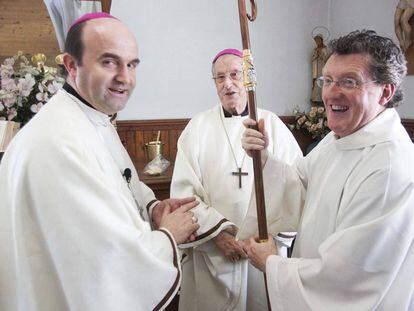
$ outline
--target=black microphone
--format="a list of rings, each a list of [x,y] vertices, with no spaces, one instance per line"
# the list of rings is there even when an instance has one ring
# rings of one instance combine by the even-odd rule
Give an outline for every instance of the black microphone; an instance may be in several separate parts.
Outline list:
[[[131,169],[127,168],[125,168],[123,175],[125,178],[128,184],[129,183],[130,183],[131,178],[132,176]]]

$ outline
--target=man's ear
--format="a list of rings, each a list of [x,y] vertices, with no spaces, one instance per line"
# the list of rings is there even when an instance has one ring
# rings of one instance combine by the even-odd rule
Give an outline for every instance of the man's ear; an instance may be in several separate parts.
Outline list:
[[[73,57],[73,56],[67,53],[66,52],[63,56],[63,65],[64,65],[69,76],[74,80],[76,76],[77,70],[78,65],[76,60]]]
[[[386,105],[391,99],[395,93],[396,89],[396,86],[393,84],[387,83],[389,84],[385,84],[379,102],[380,105],[385,107]]]

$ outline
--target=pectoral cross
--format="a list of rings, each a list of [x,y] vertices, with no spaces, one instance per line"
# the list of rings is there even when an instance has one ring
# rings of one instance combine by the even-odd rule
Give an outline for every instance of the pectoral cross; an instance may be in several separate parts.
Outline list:
[[[242,188],[242,176],[246,176],[249,174],[246,172],[242,172],[242,170],[239,166],[238,171],[239,172],[232,172],[232,175],[240,177],[239,178],[239,188]]]

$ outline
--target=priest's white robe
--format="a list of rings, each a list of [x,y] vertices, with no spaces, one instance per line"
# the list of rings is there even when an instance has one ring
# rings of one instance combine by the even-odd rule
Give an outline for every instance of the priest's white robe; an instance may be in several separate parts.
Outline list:
[[[291,258],[282,258],[276,255],[269,256],[266,263],[267,280],[272,310],[414,310],[414,146],[405,130],[395,109],[388,109],[355,133],[338,140],[332,132],[307,156],[292,166],[269,157],[264,168],[264,174],[267,214],[272,230],[282,230],[286,227],[298,227],[298,233]],[[253,218],[253,210],[249,210],[249,214]]]
[[[138,180],[138,175],[107,116],[85,105],[61,89],[17,135],[4,155],[0,169],[0,310],[52,310],[142,310],[161,309],[171,301],[178,289],[181,278],[178,250],[174,240],[167,230],[151,231],[149,223],[141,219],[133,196],[122,175],[125,168],[130,168],[132,172],[131,186],[138,204],[144,208],[144,216],[148,217],[145,208],[157,203],[152,191]]]
[[[246,155],[241,146],[241,137],[244,130],[242,122],[246,117],[225,118],[220,104],[196,116],[191,120],[179,138],[177,154],[171,188],[171,196],[176,197],[195,195],[201,204],[193,210],[201,225],[195,242],[179,245],[186,249],[186,256],[183,260],[183,279],[180,295],[179,309],[184,311],[221,310],[267,310],[263,274],[243,260],[233,263],[223,256],[212,240],[220,232],[225,229],[236,233],[244,221],[253,189],[253,176],[252,159]],[[270,137],[269,152],[290,163],[302,154],[292,134],[282,121],[273,113],[258,109],[258,116],[264,119]],[[242,177],[242,189],[239,188],[239,177],[231,175],[243,161],[242,171],[249,174]],[[237,160],[237,166],[232,154],[223,124],[226,130]],[[252,226],[257,229],[257,223]]]

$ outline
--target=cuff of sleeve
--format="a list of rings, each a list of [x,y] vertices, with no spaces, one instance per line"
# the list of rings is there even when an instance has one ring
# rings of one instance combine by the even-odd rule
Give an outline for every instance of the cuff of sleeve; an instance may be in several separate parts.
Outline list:
[[[223,227],[223,229],[214,236],[216,236],[222,231],[224,231],[234,236],[236,236],[238,230],[235,224],[231,223],[227,225],[228,226]]]
[[[183,243],[178,246],[183,249],[185,248],[194,247],[195,247],[204,243],[212,239],[218,235],[221,231],[225,230],[231,234],[232,234],[232,232],[231,227],[235,228],[235,225],[231,222],[224,218],[221,221],[213,227],[207,231],[197,236],[193,242]]]
[[[172,246],[174,254],[173,262],[174,260],[174,262],[179,259],[180,252],[178,251],[178,247],[176,242],[171,232],[167,229],[163,227],[162,227],[158,229],[158,231],[163,232],[168,238]]]
[[[152,214],[154,207],[161,201],[159,200],[155,199],[153,200],[148,203],[146,208],[147,208],[148,215],[151,220],[152,220]]]

